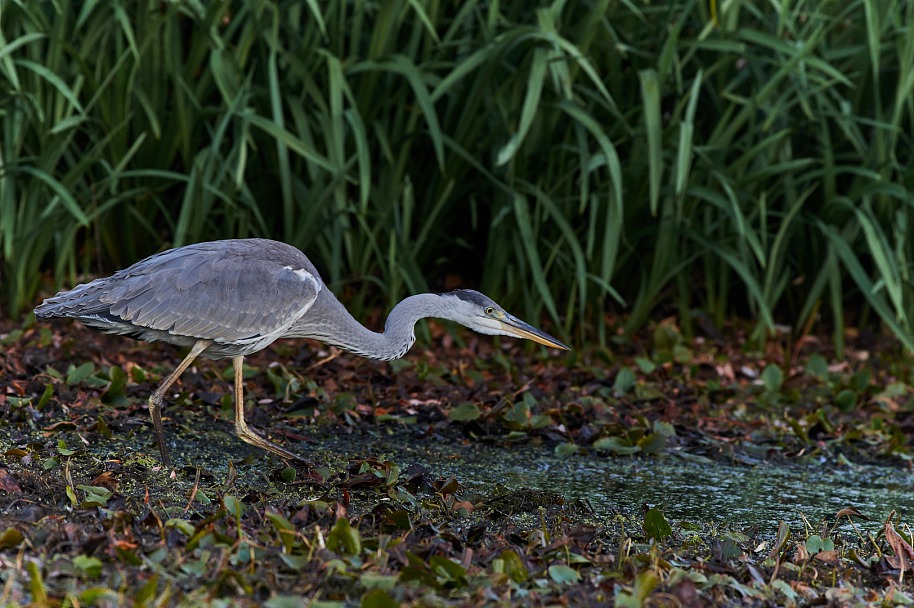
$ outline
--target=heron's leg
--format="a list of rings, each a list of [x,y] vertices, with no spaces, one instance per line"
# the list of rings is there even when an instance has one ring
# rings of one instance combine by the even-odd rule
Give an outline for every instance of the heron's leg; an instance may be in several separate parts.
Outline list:
[[[148,402],[148,406],[154,427],[156,438],[160,451],[162,461],[165,466],[171,466],[165,442],[164,433],[162,427],[160,411],[165,394],[178,378],[191,364],[200,353],[213,343],[208,340],[198,340],[187,355],[173,372],[163,380],[159,387],[151,395]]]
[[[244,415],[243,380],[243,356],[234,356],[233,360],[235,389],[235,430],[238,437],[245,442],[272,452],[285,459],[291,459],[306,462],[303,458],[271,442],[250,430],[246,423]]]

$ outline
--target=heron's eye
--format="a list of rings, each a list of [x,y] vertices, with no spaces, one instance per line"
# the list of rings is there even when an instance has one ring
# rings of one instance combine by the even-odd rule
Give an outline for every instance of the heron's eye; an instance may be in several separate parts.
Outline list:
[[[495,311],[493,307],[487,307],[485,310],[485,314],[490,315],[494,314]]]

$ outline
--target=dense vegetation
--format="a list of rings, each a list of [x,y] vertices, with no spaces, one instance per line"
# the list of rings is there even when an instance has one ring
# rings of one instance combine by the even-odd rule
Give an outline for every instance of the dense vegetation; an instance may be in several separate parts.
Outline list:
[[[699,309],[714,326],[735,313],[754,319],[758,339],[783,321],[800,334],[825,318],[839,345],[847,323],[880,323],[913,348],[914,291],[909,266],[914,250],[914,154],[914,1],[772,2],[753,0],[726,3],[613,1],[516,3],[395,0],[376,2],[137,0],[39,2],[0,0],[0,275],[7,314],[17,315],[32,305],[46,269],[58,284],[72,284],[79,274],[108,272],[167,246],[230,236],[272,236],[305,249],[335,289],[349,287],[350,299],[386,303],[408,292],[466,284],[482,288],[531,318],[546,312],[566,335],[605,340],[603,316],[609,307],[629,313],[629,329],[640,326],[658,306],[675,311],[687,330]]]

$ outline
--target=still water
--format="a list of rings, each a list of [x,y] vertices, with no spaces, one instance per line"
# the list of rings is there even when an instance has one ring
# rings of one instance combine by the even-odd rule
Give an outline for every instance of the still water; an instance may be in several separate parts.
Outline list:
[[[608,517],[617,512],[638,513],[644,504],[660,507],[669,519],[682,522],[758,527],[763,530],[775,530],[782,519],[792,526],[803,524],[803,516],[815,527],[824,520],[833,521],[838,510],[853,507],[874,520],[884,520],[893,509],[909,524],[914,518],[914,472],[908,469],[869,465],[851,465],[825,460],[809,460],[798,463],[761,463],[754,466],[666,454],[650,458],[606,457],[582,455],[559,457],[542,447],[510,447],[477,444],[465,450],[444,443],[432,445],[413,444],[387,448],[389,458],[402,467],[415,461],[428,468],[433,477],[455,476],[468,489],[482,491],[499,484],[509,489],[529,488],[562,494],[567,501],[586,498],[598,517]]]

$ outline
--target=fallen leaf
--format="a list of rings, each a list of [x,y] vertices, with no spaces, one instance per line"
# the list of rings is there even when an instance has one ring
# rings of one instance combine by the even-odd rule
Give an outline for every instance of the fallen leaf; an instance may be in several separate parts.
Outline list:
[[[849,507],[839,510],[836,515],[836,518],[845,517],[843,516],[852,517],[857,517],[869,521],[872,519],[863,514],[857,509],[852,507]]]
[[[10,494],[15,493],[21,493],[21,489],[16,481],[15,477],[5,468],[0,468],[0,490]]]
[[[897,567],[902,574],[907,570],[911,568],[911,560],[914,559],[914,548],[902,537],[895,531],[891,521],[886,521],[884,528],[885,536],[887,541],[898,559]]]
[[[90,485],[104,487],[112,490],[116,490],[118,482],[114,475],[109,471],[104,471],[95,478]]]

